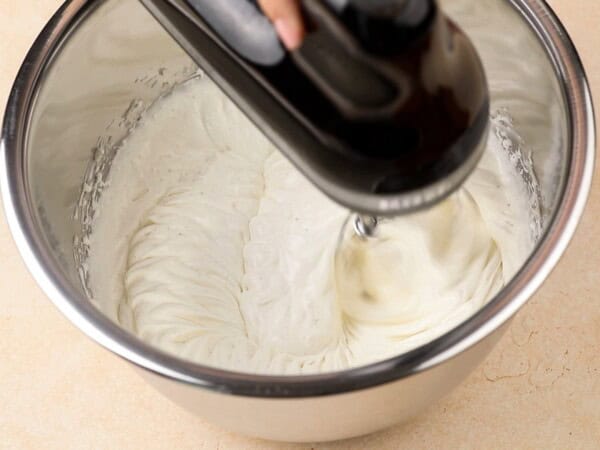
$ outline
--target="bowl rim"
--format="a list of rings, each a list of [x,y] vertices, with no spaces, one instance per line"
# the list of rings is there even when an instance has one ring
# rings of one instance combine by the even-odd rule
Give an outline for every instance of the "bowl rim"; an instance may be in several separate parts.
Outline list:
[[[516,276],[480,311],[445,334],[424,346],[386,360],[347,370],[320,374],[287,376],[257,375],[216,369],[183,360],[152,347],[120,327],[105,316],[67,282],[53,263],[53,259],[37,228],[26,180],[26,155],[28,131],[37,93],[44,75],[63,44],[82,21],[105,0],[68,0],[57,11],[34,42],[19,71],[10,94],[4,117],[0,145],[0,189],[8,224],[19,251],[34,279],[59,310],[89,337],[119,356],[160,376],[219,392],[236,395],[269,398],[294,398],[339,394],[377,386],[420,373],[448,360],[481,341],[511,318],[537,290],[554,268],[568,246],[582,215],[591,188],[595,158],[595,123],[591,92],[581,60],[566,30],[545,0],[507,0],[533,28],[551,60],[562,87],[570,128],[569,138],[572,151],[559,205],[549,227],[537,248]]]

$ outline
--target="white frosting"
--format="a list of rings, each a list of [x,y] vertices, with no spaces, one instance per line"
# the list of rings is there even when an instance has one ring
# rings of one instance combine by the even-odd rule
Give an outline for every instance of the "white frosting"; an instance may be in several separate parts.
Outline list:
[[[206,365],[246,372],[293,374],[338,370],[374,362],[414,348],[448,331],[482,307],[520,267],[531,250],[527,196],[495,134],[490,132],[489,148],[479,167],[461,191],[429,211],[384,222],[379,226],[380,239],[364,241],[350,237],[336,253],[339,236],[349,212],[333,203],[306,181],[207,79],[197,79],[182,86],[150,108],[142,122],[123,145],[113,163],[108,187],[104,192],[90,242],[90,284],[97,306],[148,342],[174,354]]]

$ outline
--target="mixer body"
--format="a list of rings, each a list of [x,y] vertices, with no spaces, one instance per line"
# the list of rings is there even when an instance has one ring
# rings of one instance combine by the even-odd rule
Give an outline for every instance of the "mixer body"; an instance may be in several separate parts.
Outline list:
[[[414,211],[438,202],[457,189],[476,166],[485,146],[489,111],[489,94],[483,67],[473,46],[465,34],[444,15],[434,0],[336,1],[303,0],[302,5],[308,32],[302,46],[288,54],[279,42],[274,28],[254,3],[247,0],[212,1],[208,0],[141,0],[149,10],[192,57],[280,149],[304,175],[333,200],[359,213],[381,216],[391,216]]]

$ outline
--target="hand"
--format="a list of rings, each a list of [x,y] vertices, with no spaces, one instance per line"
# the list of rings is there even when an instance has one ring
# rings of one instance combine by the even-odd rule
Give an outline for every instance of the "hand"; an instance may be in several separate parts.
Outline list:
[[[299,3],[300,0],[257,0],[266,15],[274,25],[280,38],[285,46],[290,50],[294,50],[301,45],[305,30]]]

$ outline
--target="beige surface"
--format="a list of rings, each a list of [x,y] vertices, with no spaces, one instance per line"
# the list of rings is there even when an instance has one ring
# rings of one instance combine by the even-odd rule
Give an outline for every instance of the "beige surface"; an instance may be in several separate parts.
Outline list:
[[[600,303],[597,280],[600,274],[600,187],[597,177],[585,218],[569,251],[544,287],[517,317],[510,331],[488,361],[451,395],[412,423],[367,437],[335,444],[311,446],[315,448],[394,448],[600,448]],[[55,309],[34,283],[19,257],[2,216],[0,220],[0,448],[132,448],[249,449],[302,448],[246,439],[216,428],[186,413],[163,398],[143,382],[125,363],[86,338]],[[60,2],[56,0],[0,0],[0,104],[3,109],[13,78],[24,55],[37,33]],[[600,3],[596,0],[551,0],[552,4],[569,29],[583,57],[594,89],[600,89],[600,54],[596,51],[600,38]]]

